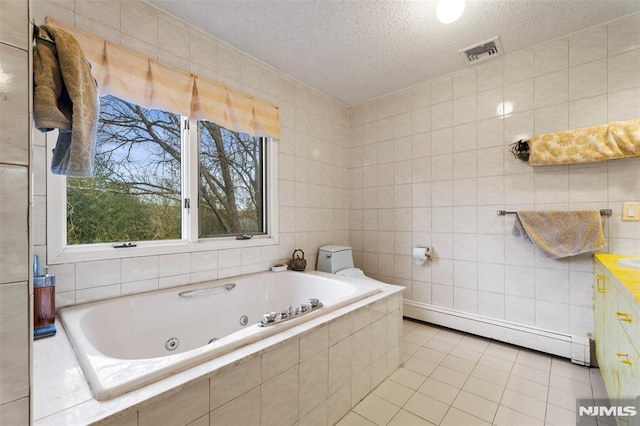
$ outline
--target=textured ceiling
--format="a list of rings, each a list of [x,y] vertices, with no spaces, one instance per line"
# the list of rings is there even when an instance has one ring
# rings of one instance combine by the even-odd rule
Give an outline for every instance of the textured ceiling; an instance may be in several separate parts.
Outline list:
[[[435,15],[436,0],[146,0],[151,4],[257,58],[348,106],[354,105],[466,66],[457,51],[497,35],[501,38],[505,54],[640,11],[640,0],[468,0],[464,13],[458,21],[447,25],[439,23]]]

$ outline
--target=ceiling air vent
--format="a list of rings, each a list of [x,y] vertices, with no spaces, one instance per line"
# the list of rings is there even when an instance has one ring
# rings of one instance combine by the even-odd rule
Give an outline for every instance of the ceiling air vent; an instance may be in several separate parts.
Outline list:
[[[460,55],[462,56],[466,63],[470,65],[482,62],[501,55],[503,49],[499,37],[497,36],[490,39],[468,47],[459,50]]]

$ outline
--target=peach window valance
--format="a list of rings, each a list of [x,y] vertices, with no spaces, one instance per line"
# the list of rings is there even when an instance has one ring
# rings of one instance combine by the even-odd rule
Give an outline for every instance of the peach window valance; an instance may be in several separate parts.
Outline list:
[[[280,138],[279,107],[218,83],[163,64],[153,59],[51,18],[46,18],[46,24],[61,28],[74,36],[82,48],[87,59],[92,64],[92,72],[97,82],[100,96],[108,94],[128,100],[146,108],[170,111],[195,119],[203,119],[210,120],[230,130],[247,133],[253,136]]]

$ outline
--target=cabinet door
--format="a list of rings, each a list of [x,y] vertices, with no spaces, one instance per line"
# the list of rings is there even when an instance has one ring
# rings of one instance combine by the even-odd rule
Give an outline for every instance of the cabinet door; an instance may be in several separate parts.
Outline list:
[[[618,365],[617,373],[618,375],[618,394],[619,398],[623,398],[636,399],[640,394],[640,357],[633,346],[630,341],[625,339],[620,342],[615,354]]]
[[[618,394],[618,380],[620,365],[616,358],[616,353],[621,351],[621,344],[625,339],[625,334],[618,322],[615,315],[617,308],[617,289],[613,280],[605,273],[604,284],[606,290],[603,294],[602,314],[603,318],[600,336],[596,341],[600,346],[600,356],[598,360],[600,366],[603,379],[609,398],[616,398]]]
[[[607,278],[602,266],[597,263],[594,263],[594,336],[596,347],[596,357],[600,365],[604,364],[603,351],[603,347],[605,336],[605,299],[607,288]]]
[[[640,353],[640,304],[630,292],[625,288],[618,288],[618,304],[616,312],[616,317],[636,351]]]

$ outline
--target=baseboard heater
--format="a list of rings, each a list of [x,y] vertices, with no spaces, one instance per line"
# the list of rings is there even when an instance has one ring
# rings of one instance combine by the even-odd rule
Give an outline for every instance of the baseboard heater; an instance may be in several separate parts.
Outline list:
[[[532,326],[502,320],[409,300],[404,300],[403,315],[408,318],[419,320],[488,338],[551,354],[570,359],[574,363],[582,365],[589,365],[589,338],[547,330]]]

